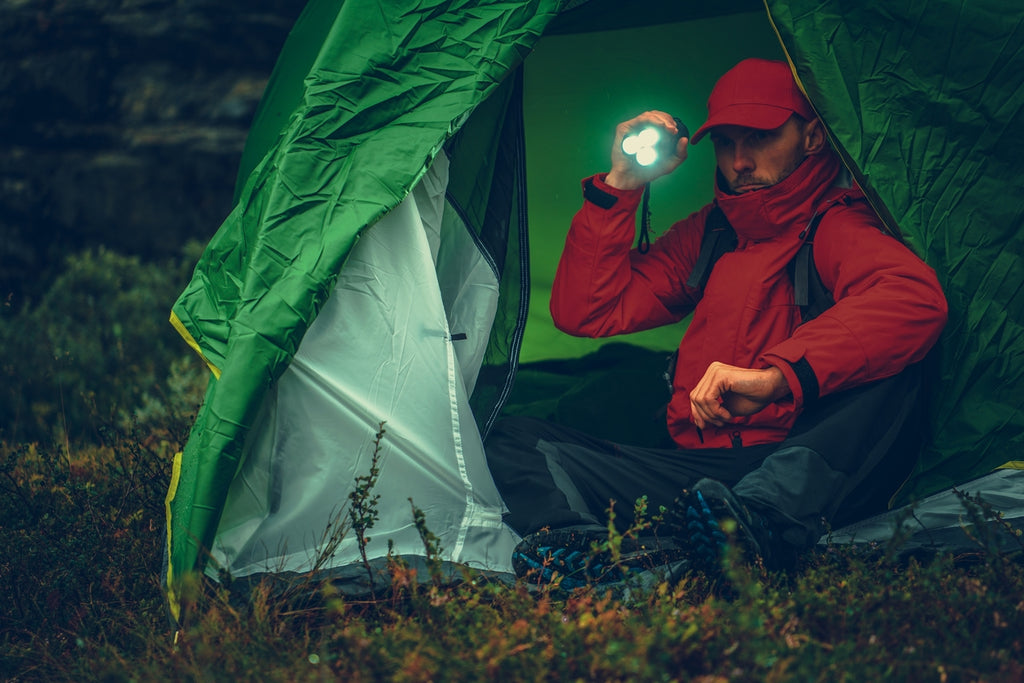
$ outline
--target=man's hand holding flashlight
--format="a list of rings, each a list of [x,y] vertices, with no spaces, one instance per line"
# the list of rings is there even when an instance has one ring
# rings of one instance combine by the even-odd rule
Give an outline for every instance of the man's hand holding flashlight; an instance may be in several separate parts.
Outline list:
[[[689,141],[688,137],[678,137],[681,132],[686,136],[686,130],[680,131],[675,119],[667,113],[658,111],[648,111],[617,126],[611,155],[612,167],[604,182],[618,189],[636,189],[653,180],[674,171],[686,158]],[[643,165],[644,152],[629,154],[623,150],[623,141],[628,136],[639,133],[650,127],[660,135],[649,151],[656,156],[648,165]]]

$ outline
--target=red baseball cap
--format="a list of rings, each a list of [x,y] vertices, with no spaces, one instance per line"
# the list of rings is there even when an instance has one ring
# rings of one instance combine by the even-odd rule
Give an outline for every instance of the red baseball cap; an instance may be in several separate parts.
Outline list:
[[[752,58],[740,62],[721,77],[713,88],[708,101],[708,119],[691,138],[691,143],[696,144],[712,127],[724,125],[735,125],[764,130],[777,128],[785,123],[794,112],[809,120],[816,117],[812,108],[798,87],[788,64],[784,62]]]

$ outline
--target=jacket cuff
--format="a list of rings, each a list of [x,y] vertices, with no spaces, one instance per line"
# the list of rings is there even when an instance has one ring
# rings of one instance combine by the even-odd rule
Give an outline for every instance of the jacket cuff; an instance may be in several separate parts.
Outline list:
[[[808,408],[817,401],[820,395],[820,386],[817,378],[808,361],[804,357],[792,362],[775,356],[762,359],[768,364],[778,368],[783,374],[789,386],[796,409]]]
[[[642,189],[632,190],[623,190],[610,186],[604,182],[607,172],[586,178],[582,182],[583,196],[586,201],[602,209],[611,209],[619,203],[620,199],[624,200],[621,207],[631,211],[638,204],[642,196]]]
[[[802,403],[805,408],[813,404],[818,400],[820,393],[820,386],[813,370],[808,362],[805,358],[801,358],[790,366],[792,369],[798,381],[797,383],[800,388],[802,396]]]

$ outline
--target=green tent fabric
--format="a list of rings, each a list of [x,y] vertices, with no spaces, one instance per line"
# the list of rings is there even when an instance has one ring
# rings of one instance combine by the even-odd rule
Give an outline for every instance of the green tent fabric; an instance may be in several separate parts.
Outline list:
[[[772,16],[810,98],[855,169],[859,183],[871,193],[876,210],[900,230],[908,242],[937,272],[950,304],[950,321],[940,343],[941,371],[931,409],[934,440],[902,494],[905,502],[966,481],[1020,456],[1024,439],[1024,347],[1021,342],[1024,322],[1024,231],[1024,203],[1012,187],[1022,174],[1024,107],[1024,8],[984,0],[979,2],[816,3],[772,3]]]
[[[802,1],[717,3],[503,2],[370,3],[365,0],[312,0],[294,29],[271,80],[242,162],[237,203],[198,263],[194,278],[173,308],[172,321],[215,374],[188,443],[177,462],[168,496],[168,585],[173,609],[180,576],[207,564],[231,485],[246,464],[246,444],[275,384],[286,374],[307,333],[327,303],[358,241],[412,199],[424,182],[447,182],[447,201],[490,262],[500,295],[480,368],[469,402],[480,434],[507,401],[520,351],[531,285],[525,239],[526,185],[523,162],[523,61],[557,36],[663,21],[704,21],[717,14],[724,33],[711,37],[724,53],[678,67],[682,78],[706,69],[707,84],[752,48],[727,28],[753,16],[776,36],[850,168],[885,221],[937,270],[950,302],[951,321],[940,343],[940,376],[931,412],[935,438],[903,492],[904,501],[930,494],[1018,458],[1024,417],[1019,381],[1024,365],[1021,341],[1021,203],[1011,185],[1019,174],[1024,63],[1020,17],[991,0],[972,3],[916,2],[815,3]],[[709,86],[692,99],[693,111],[700,111]]]
[[[248,177],[235,208],[210,243],[197,266],[194,278],[173,308],[172,321],[215,373],[186,447],[174,470],[168,501],[169,586],[173,589],[177,577],[203,563],[223,507],[227,488],[238,470],[241,450],[267,388],[282,372],[329,294],[339,272],[360,231],[375,223],[405,197],[467,116],[505,83],[557,10],[557,2],[506,2],[477,7],[475,3],[441,3],[418,7],[351,0],[345,3],[312,2],[299,24],[304,28],[324,22],[330,25],[303,81],[302,96],[271,149]],[[288,42],[305,50],[305,35]]]

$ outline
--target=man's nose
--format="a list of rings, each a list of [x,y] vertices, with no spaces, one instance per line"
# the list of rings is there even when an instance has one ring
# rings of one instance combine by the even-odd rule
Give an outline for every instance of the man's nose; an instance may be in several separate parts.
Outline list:
[[[754,169],[754,164],[753,157],[745,147],[739,144],[735,146],[733,161],[733,170],[738,173],[748,172]]]

